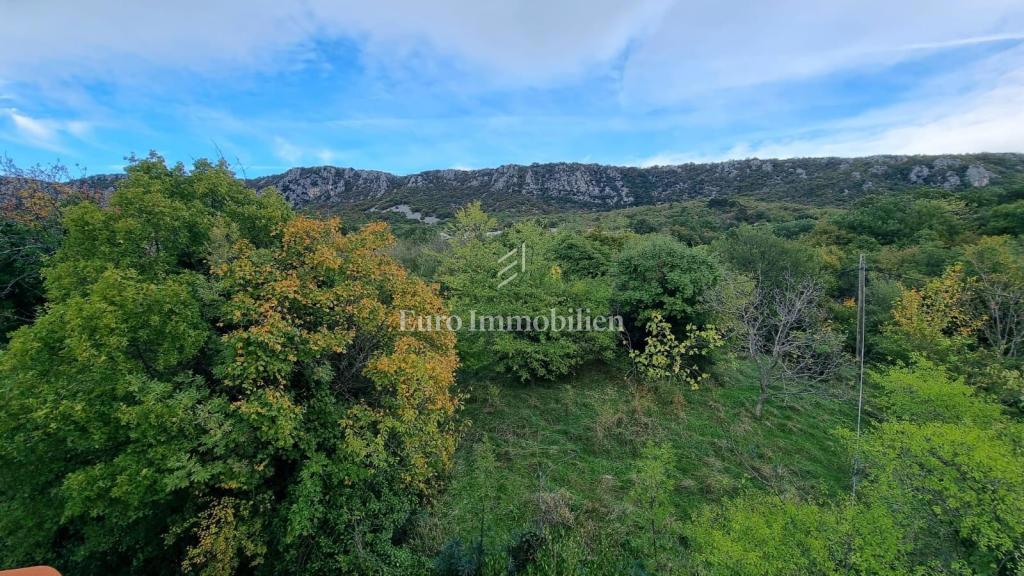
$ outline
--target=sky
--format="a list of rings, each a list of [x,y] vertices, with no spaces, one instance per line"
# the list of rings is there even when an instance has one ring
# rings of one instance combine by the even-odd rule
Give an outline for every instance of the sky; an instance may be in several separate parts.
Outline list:
[[[155,150],[172,162],[222,157],[247,177],[281,172],[291,167],[330,164],[406,174],[429,169],[494,167],[502,164],[565,161],[641,166],[747,158],[989,152],[1024,152],[1024,0],[775,0],[295,0],[135,0],[0,0],[0,150],[22,165],[58,161],[91,175],[121,171],[127,157]]]

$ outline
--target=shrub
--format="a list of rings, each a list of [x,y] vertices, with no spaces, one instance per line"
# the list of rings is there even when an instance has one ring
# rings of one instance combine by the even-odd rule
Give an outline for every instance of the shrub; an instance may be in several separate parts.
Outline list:
[[[681,328],[689,325],[702,326],[710,322],[712,313],[707,297],[720,281],[721,274],[715,260],[701,248],[690,248],[667,236],[654,235],[637,238],[629,242],[615,260],[612,273],[614,285],[614,307],[622,314],[631,339],[639,341],[643,338],[643,327],[657,312],[674,327]]]
[[[887,509],[906,534],[913,534],[911,554],[916,564],[936,563],[947,571],[965,563],[979,574],[1002,573],[994,567],[1003,565],[1010,574],[1021,567],[1020,545],[1024,538],[1024,462],[1019,450],[1001,430],[980,428],[967,424],[939,422],[915,423],[902,421],[882,423],[855,445],[868,473],[858,496]]]
[[[694,390],[698,389],[701,382],[705,381],[709,376],[704,370],[708,362],[708,356],[723,344],[722,337],[712,325],[699,331],[693,324],[686,327],[686,338],[678,342],[669,324],[663,320],[660,313],[655,312],[647,326],[648,335],[643,350],[630,350],[630,357],[639,373],[647,381],[658,381],[681,382]]]
[[[592,317],[609,315],[610,286],[598,279],[574,279],[566,277],[553,254],[554,239],[552,234],[531,223],[521,223],[495,237],[482,239],[474,238],[452,244],[440,276],[454,313],[467,323],[473,318],[489,317],[500,318],[550,318],[553,309],[557,315],[577,317],[576,309]],[[585,363],[609,358],[614,349],[616,334],[612,331],[556,330],[549,326],[547,330],[471,330],[465,325],[459,339],[459,351],[468,372],[478,372],[487,369],[508,373],[523,381],[553,379],[570,373]],[[502,286],[498,273],[506,264],[499,259],[508,253],[522,249],[526,245],[526,270],[518,270],[516,278]]]
[[[964,384],[963,378],[952,379],[945,369],[923,359],[919,359],[914,365],[893,367],[882,373],[871,374],[882,390],[879,403],[887,418],[919,423],[934,422],[964,423],[987,426],[1000,419],[1001,411],[998,405],[975,396],[972,388]]]
[[[710,576],[725,576],[872,575],[900,575],[910,573],[904,559],[903,536],[884,509],[846,502],[837,506],[825,506],[769,495],[753,493],[728,500],[721,505],[704,507],[684,529],[690,548],[694,573]]]

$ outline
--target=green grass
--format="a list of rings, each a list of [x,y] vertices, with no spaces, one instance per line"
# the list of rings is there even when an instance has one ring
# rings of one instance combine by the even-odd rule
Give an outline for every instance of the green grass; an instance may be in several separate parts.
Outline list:
[[[494,572],[502,572],[503,548],[525,529],[543,527],[558,540],[574,540],[583,546],[584,563],[603,552],[595,547],[606,546],[620,560],[643,555],[634,544],[640,536],[630,529],[632,510],[626,501],[638,459],[648,443],[669,445],[673,454],[671,486],[666,487],[679,522],[683,522],[699,507],[745,490],[798,494],[811,499],[848,490],[849,472],[848,458],[833,430],[854,425],[855,405],[850,395],[829,399],[806,395],[790,401],[771,399],[760,421],[751,414],[757,393],[753,369],[745,363],[727,362],[716,371],[713,382],[699,390],[633,386],[616,367],[594,368],[560,382],[540,385],[480,382],[471,387],[463,415],[469,423],[456,456],[456,464],[446,492],[441,494],[416,529],[413,541],[422,553],[433,555],[453,537],[469,543],[483,533]],[[487,446],[496,461],[492,470],[480,463],[480,446]],[[685,545],[679,541],[679,554],[685,554]]]

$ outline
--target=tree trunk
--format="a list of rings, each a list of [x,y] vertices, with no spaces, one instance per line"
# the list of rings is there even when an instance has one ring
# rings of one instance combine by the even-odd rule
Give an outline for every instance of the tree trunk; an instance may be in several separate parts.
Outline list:
[[[760,391],[757,403],[755,404],[754,414],[757,419],[761,419],[764,406],[768,392],[768,387],[766,378],[762,375],[760,379]]]

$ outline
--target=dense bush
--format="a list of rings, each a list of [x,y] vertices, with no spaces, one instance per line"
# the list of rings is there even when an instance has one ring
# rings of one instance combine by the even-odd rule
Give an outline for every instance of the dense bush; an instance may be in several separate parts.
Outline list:
[[[779,288],[783,285],[806,280],[812,280],[829,287],[836,281],[826,273],[828,269],[822,257],[815,248],[799,241],[785,239],[774,235],[767,228],[750,226],[741,226],[730,231],[714,245],[716,250],[732,268],[754,279],[761,285],[770,290]]]
[[[466,368],[471,372],[489,368],[510,374],[521,380],[552,379],[569,373],[585,363],[606,358],[612,353],[618,335],[615,331],[557,330],[474,330],[470,328],[471,319],[476,318],[478,328],[481,317],[502,318],[550,318],[554,309],[556,315],[577,317],[577,310],[592,317],[609,317],[610,286],[599,279],[581,278],[573,279],[564,274],[554,254],[555,238],[551,233],[531,223],[520,223],[497,236],[485,237],[458,234],[442,266],[440,276],[454,312],[464,323],[459,340],[459,351]],[[517,277],[503,286],[499,272],[510,260],[500,261],[505,254],[522,250],[526,251],[525,270],[516,269]]]
[[[451,332],[400,333],[399,308],[438,314],[444,307],[435,293],[382,254],[392,240],[383,224],[343,236],[337,223],[294,217],[278,195],[249,192],[223,167],[199,161],[190,173],[152,158],[133,164],[107,209],[85,203],[67,211],[64,243],[45,272],[49,305],[36,323],[18,330],[0,357],[0,499],[0,565],[50,563],[71,574],[369,573],[411,569],[412,555],[395,546],[397,532],[446,467],[454,448],[453,415],[458,401],[448,392],[457,362]]]
[[[904,194],[880,194],[867,197],[857,203],[853,209],[835,218],[840,227],[852,234],[867,236],[876,240],[883,245],[915,243],[934,239],[946,242],[954,241],[964,231],[966,207],[962,201],[948,198],[930,198],[925,195]]]
[[[590,234],[569,233],[559,233],[555,240],[552,249],[552,254],[561,266],[564,272],[572,277],[580,278],[604,276],[608,273],[612,259],[613,249]]]
[[[865,500],[884,506],[906,533],[915,564],[937,566],[948,572],[966,566],[978,574],[1014,573],[1022,567],[1021,544],[1024,540],[1024,466],[1019,446],[1010,441],[1003,431],[967,424],[936,422],[923,423],[889,422],[878,426],[857,446],[869,474],[860,493]],[[1012,433],[1020,440],[1020,430]]]
[[[889,419],[920,423],[933,422],[965,423],[986,426],[1000,419],[1001,411],[998,405],[978,397],[974,390],[965,384],[963,378],[953,378],[943,368],[920,358],[914,365],[893,367],[880,374],[873,374],[881,393],[877,402]]]
[[[683,530],[689,542],[695,574],[711,576],[763,576],[832,575],[895,576],[908,574],[904,558],[903,536],[885,509],[849,502],[833,505],[819,505],[787,498],[754,493],[725,501],[721,506],[707,506]]]
[[[638,344],[643,341],[645,324],[658,312],[679,334],[688,325],[703,327],[713,320],[713,312],[709,302],[710,293],[715,289],[721,278],[721,272],[715,259],[703,249],[688,247],[668,236],[651,235],[639,237],[627,243],[615,259],[612,271],[614,290],[613,304],[617,312],[622,313],[631,341]]]

